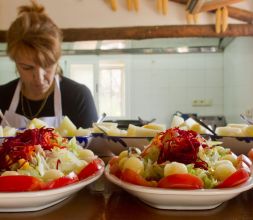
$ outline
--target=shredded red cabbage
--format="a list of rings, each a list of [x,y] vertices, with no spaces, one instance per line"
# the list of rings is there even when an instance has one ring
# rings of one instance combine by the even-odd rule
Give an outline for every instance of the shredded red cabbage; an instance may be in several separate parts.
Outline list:
[[[172,128],[174,129],[169,129],[164,132],[162,132],[159,136],[161,142],[160,147],[161,149],[160,154],[158,158],[158,164],[164,163],[164,162],[168,161],[172,162],[174,161],[186,164],[190,164],[193,163],[195,167],[198,167],[203,169],[207,169],[207,165],[205,161],[200,160],[197,156],[199,149],[200,145],[204,148],[208,146],[205,141],[199,134],[194,131],[188,131],[182,130],[178,128]]]
[[[50,150],[55,147],[59,147],[57,141],[57,137],[59,137],[56,133],[52,132],[55,130],[52,128],[47,128],[41,127],[43,128],[35,129],[28,129],[23,132],[19,133],[14,137],[6,138],[3,143],[0,147],[0,170],[7,170],[13,164],[19,161],[19,159],[23,159],[27,161],[31,160],[31,156],[35,153],[35,147],[36,145],[40,145],[44,150]]]

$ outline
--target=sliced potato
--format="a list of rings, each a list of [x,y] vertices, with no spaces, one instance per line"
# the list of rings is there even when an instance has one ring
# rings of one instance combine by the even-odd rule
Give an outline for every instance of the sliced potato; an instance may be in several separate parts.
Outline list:
[[[32,119],[28,125],[28,128],[31,129],[44,127],[48,127],[47,123],[37,118],[33,118],[35,119]]]
[[[91,129],[89,128],[83,129],[85,128],[80,127],[76,130],[75,135],[76,136],[87,136],[91,134]]]
[[[150,124],[147,124],[141,127],[155,130],[163,131],[166,130],[166,125],[164,124],[148,123]]]
[[[58,132],[63,136],[71,136],[69,137],[75,136],[77,128],[76,127],[72,121],[70,120],[68,116],[65,116],[61,122],[60,126],[57,129]]]
[[[151,129],[140,127],[130,124],[129,124],[127,132],[127,136],[132,137],[153,137],[158,133],[160,132],[157,130]]]
[[[17,129],[13,127],[11,127],[7,126],[3,128],[3,136],[6,137],[11,137],[16,135]]]
[[[170,127],[172,128],[181,126],[184,122],[184,119],[182,117],[175,115],[174,115],[172,119],[171,126]]]

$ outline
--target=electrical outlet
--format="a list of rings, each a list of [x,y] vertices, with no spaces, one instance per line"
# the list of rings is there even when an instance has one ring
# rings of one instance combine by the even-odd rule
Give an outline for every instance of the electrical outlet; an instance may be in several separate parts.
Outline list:
[[[212,106],[212,100],[210,99],[196,99],[192,101],[192,106],[199,107],[205,107]]]

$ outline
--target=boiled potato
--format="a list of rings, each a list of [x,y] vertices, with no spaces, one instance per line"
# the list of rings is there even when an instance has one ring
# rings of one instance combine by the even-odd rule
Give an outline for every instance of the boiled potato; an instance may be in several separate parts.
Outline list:
[[[124,151],[122,151],[119,155],[119,159],[121,159],[125,157],[128,157],[128,151],[126,150]]]
[[[222,181],[226,179],[228,177],[235,172],[236,172],[236,168],[233,165],[231,161],[225,160],[219,161],[220,163],[215,166],[214,169],[214,175],[218,180]],[[225,161],[227,162],[224,162]]]
[[[235,127],[217,127],[215,131],[217,135],[222,136],[235,136],[239,137],[243,136],[243,134],[241,128]]]
[[[190,127],[190,130],[192,130],[200,134],[205,134],[206,133],[206,129],[202,126],[199,124],[197,123],[193,125]]]
[[[239,128],[243,128],[249,126],[246,124],[227,124],[227,127],[232,127]]]
[[[164,124],[148,123],[150,124],[147,124],[141,127],[155,130],[163,131],[166,130],[166,125]]]
[[[227,164],[229,166],[233,166],[233,163],[229,160],[223,159],[225,160],[220,160],[216,161],[216,162],[214,166],[216,167],[222,164]]]
[[[204,134],[207,133],[206,129],[194,120],[192,118],[188,118],[185,122],[185,125],[188,126],[189,130],[192,130],[200,134]]]
[[[48,182],[59,178],[63,176],[64,176],[64,172],[63,174],[60,170],[55,169],[51,169],[46,171],[45,172],[43,176],[43,180],[46,182]]]
[[[28,128],[31,129],[44,127],[48,127],[47,123],[46,123],[43,121],[39,119],[35,118],[33,119],[32,119],[28,125]]]
[[[160,132],[157,130],[151,129],[140,127],[130,124],[129,125],[127,131],[127,136],[132,137],[153,137],[158,133]]]
[[[75,136],[77,128],[76,127],[73,123],[68,117],[69,116],[65,116],[61,122],[60,126],[56,129],[61,135],[66,137],[67,136],[72,137],[70,136]]]
[[[164,176],[168,176],[174,174],[181,174],[188,173],[188,171],[186,165],[182,163],[176,162],[172,162],[170,163],[165,165],[164,170]]]
[[[132,169],[130,170],[134,171],[139,174],[142,172],[143,172],[144,168],[144,164],[143,163],[139,158],[135,157],[131,157],[127,159],[124,163],[123,169]]]
[[[89,136],[91,133],[91,129],[89,128],[83,129],[85,128],[79,127],[75,132],[75,136]]]
[[[124,157],[120,159],[118,164],[120,169],[122,170],[124,168],[125,162],[129,159],[126,157]]]
[[[223,159],[221,160],[227,160],[231,161],[234,166],[236,166],[238,161],[237,160],[237,156],[233,153],[229,154],[227,154],[221,158]]]
[[[175,115],[174,115],[172,119],[171,126],[170,127],[172,128],[181,126],[184,122],[184,119],[182,117]]]
[[[253,137],[253,125],[248,125],[250,126],[244,127],[242,129],[243,135],[247,137]]]
[[[93,152],[94,151],[92,151],[88,149],[80,149],[78,152],[78,154],[79,158],[88,162],[88,163],[92,161],[94,158],[95,160],[95,156]]]
[[[107,135],[112,136],[126,136],[127,135],[127,131],[116,128],[109,128],[111,129],[107,130]]]
[[[93,125],[92,132],[95,133],[102,133],[104,132],[100,129],[98,128],[102,128],[104,131],[108,132],[111,129],[116,129],[118,125],[117,123],[109,122],[102,122],[100,123],[93,123]]]
[[[2,173],[1,176],[15,176],[20,174],[16,171],[6,171]]]
[[[185,130],[185,131],[189,130],[189,127],[185,125],[181,126],[180,127],[181,130]]]
[[[3,135],[4,137],[8,137],[15,136],[17,131],[17,129],[12,127],[7,126],[3,128]]]

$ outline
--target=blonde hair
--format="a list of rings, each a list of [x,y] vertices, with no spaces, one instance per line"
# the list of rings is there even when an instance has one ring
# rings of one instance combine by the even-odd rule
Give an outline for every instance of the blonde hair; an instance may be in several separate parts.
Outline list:
[[[27,5],[19,7],[18,16],[11,25],[7,33],[7,53],[13,61],[19,56],[27,56],[33,60],[37,64],[45,68],[57,63],[61,56],[61,52],[62,32],[58,27],[45,12],[44,7],[33,0],[32,0],[31,5]]]

